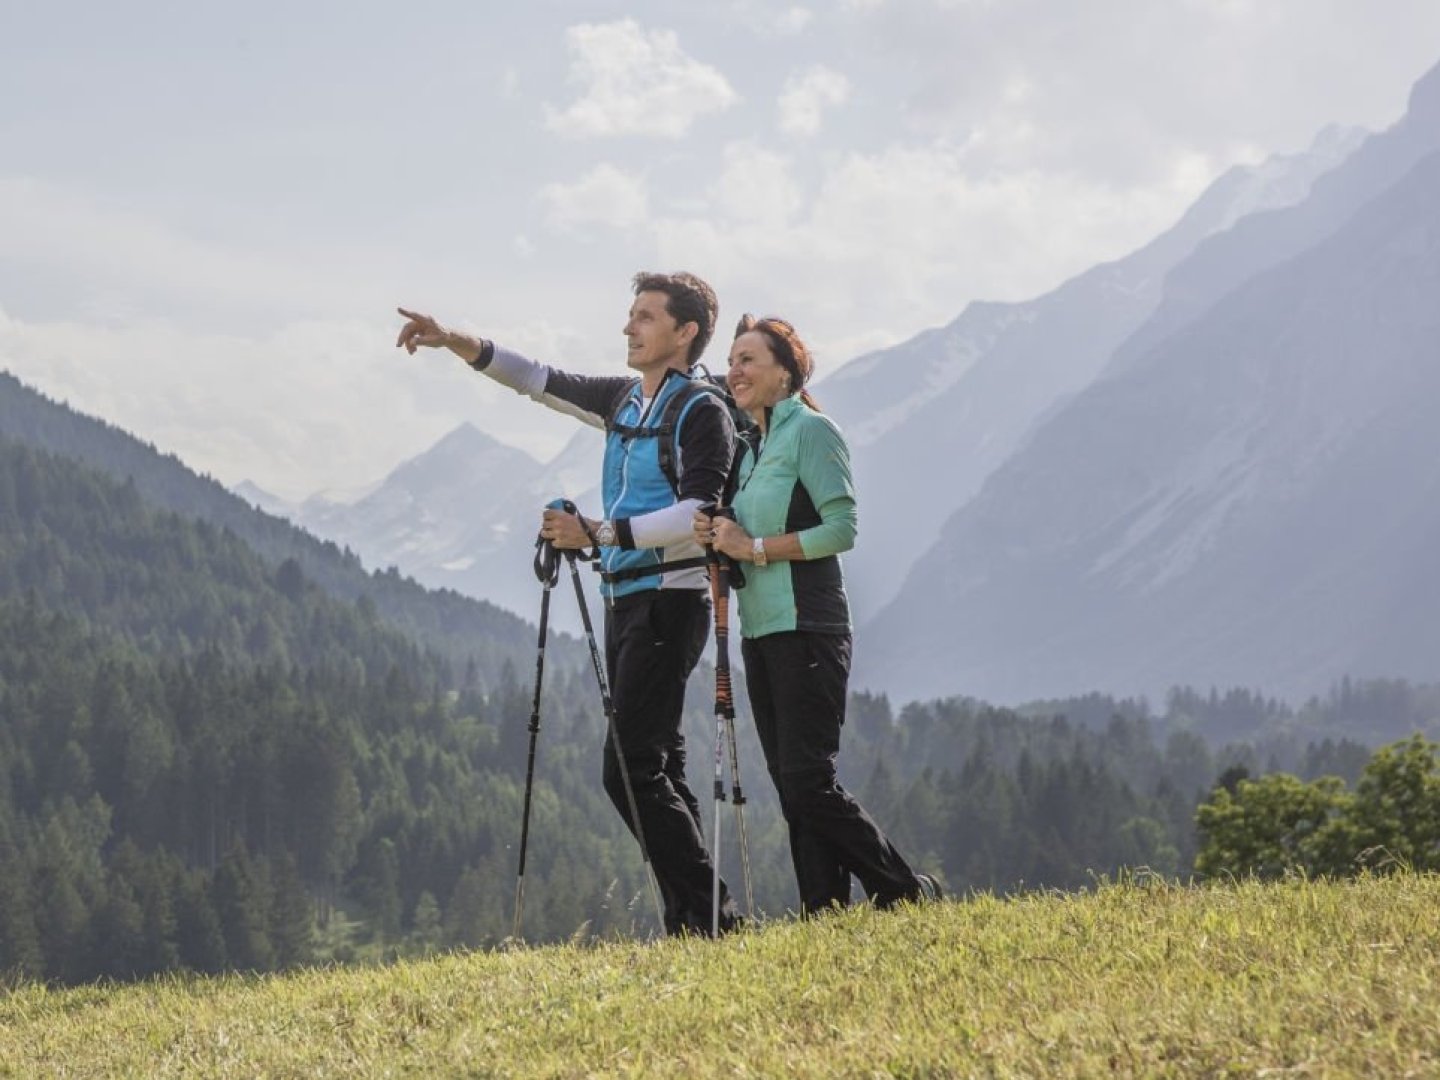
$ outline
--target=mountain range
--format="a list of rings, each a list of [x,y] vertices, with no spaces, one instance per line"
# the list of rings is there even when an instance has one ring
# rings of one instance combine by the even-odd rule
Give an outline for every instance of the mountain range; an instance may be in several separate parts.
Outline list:
[[[582,426],[554,459],[544,463],[497,440],[469,424],[460,425],[425,452],[401,464],[362,497],[349,501],[321,494],[290,504],[248,484],[236,492],[272,514],[288,518],[314,534],[343,543],[371,567],[396,567],[424,585],[483,599],[535,620],[541,590],[530,568],[541,507],[556,497],[568,497],[585,507],[598,505],[597,484],[603,441],[599,431]],[[560,604],[552,613],[555,627],[574,632],[581,626],[574,605]]]
[[[1368,140],[1294,207],[1245,217],[1171,270],[1160,307],[1116,352],[1100,378],[1047,418],[970,500],[938,527],[939,540],[912,569],[897,598],[863,628],[856,681],[911,697],[964,690],[995,700],[1028,698],[1085,686],[1160,694],[1174,684],[1241,684],[1288,696],[1315,693],[1344,675],[1436,677],[1440,640],[1431,617],[1440,588],[1432,553],[1440,539],[1436,502],[1440,440],[1434,420],[1440,394],[1440,73],[1432,72],[1416,85],[1403,121]]]
[[[1322,132],[1304,154],[1273,157],[1258,166],[1233,168],[1216,180],[1172,228],[1125,258],[1092,268],[1037,299],[1021,303],[974,302],[949,326],[845,366],[822,385],[823,403],[851,437],[864,540],[847,559],[847,580],[856,617],[864,621],[890,599],[931,538],[923,523],[937,523],[968,500],[1049,410],[1096,378],[1114,349],[1149,318],[1161,301],[1166,274],[1210,237],[1223,233],[1248,215],[1304,200],[1313,182],[1349,155],[1364,137],[1362,131],[1331,127]]]

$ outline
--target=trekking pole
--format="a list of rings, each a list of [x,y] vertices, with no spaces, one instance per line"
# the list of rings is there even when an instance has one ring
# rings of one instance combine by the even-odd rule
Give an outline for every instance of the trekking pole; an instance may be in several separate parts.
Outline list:
[[[600,692],[610,740],[615,753],[634,833],[640,848],[644,866],[660,928],[665,926],[664,913],[640,818],[627,763],[623,752],[608,683],[597,644],[577,564],[577,551],[565,550],[564,555],[568,562],[593,665]],[[570,500],[556,500],[548,505],[574,515],[579,512]]]
[[[724,721],[721,700],[721,677],[717,662],[716,673],[716,703],[715,710],[716,732],[714,755],[712,856],[713,869],[712,892],[712,937],[718,938],[721,901],[721,852],[722,804],[725,800],[723,769],[724,739]],[[719,646],[719,632],[721,606],[727,602],[721,595],[721,569],[713,547],[707,545],[706,552],[710,588],[716,623],[717,650]]]
[[[707,545],[706,551],[715,621],[716,655],[716,697],[715,708],[717,728],[715,758],[715,878],[713,887],[712,930],[718,935],[720,897],[719,878],[720,803],[724,801],[722,765],[722,739],[728,743],[731,772],[731,801],[734,807],[741,859],[747,917],[754,918],[753,889],[743,808],[746,801],[740,784],[735,726],[735,714],[729,655],[729,599],[731,587],[740,588],[745,584],[743,570],[734,560],[717,552],[713,546]],[[735,519],[731,508],[707,507],[701,509],[712,517]]]
[[[524,793],[513,928],[512,935],[517,941],[522,938],[524,886],[537,742],[540,725],[540,708],[551,589],[558,581],[558,556],[553,546],[537,536],[534,569],[542,585],[542,597],[539,624],[535,686],[529,725],[529,743]]]

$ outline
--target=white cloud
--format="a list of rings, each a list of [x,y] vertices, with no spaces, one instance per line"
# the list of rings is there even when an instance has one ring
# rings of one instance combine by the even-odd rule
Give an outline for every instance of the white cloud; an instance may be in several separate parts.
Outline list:
[[[292,322],[255,336],[195,333],[168,321],[149,319],[110,328],[71,322],[26,322],[0,313],[0,366],[46,395],[121,427],[230,486],[247,479],[282,497],[297,499],[321,489],[349,489],[378,480],[398,463],[422,451],[464,420],[542,458],[556,451],[573,431],[573,421],[534,407],[488,379],[475,376],[445,350],[422,350],[413,357],[392,346],[398,323]],[[586,345],[548,325],[518,324],[486,328],[500,340],[538,357],[565,359]],[[620,341],[618,314],[614,339]]]
[[[545,185],[540,192],[540,198],[546,209],[546,220],[551,227],[560,230],[594,224],[626,229],[639,223],[646,217],[648,197],[644,179],[626,173],[609,163],[601,163],[572,184],[554,183]]]
[[[114,302],[106,294],[132,298],[141,293],[167,294],[194,303],[222,302],[236,308],[248,305],[293,305],[298,297],[307,305],[334,307],[343,305],[355,289],[355,278],[337,272],[327,261],[325,272],[293,251],[278,259],[203,242],[166,223],[82,191],[67,189],[26,177],[0,176],[0,235],[5,235],[5,256],[39,267],[63,269],[88,290],[85,298],[71,296],[70,304],[91,303],[98,292],[102,307]]]
[[[737,18],[756,33],[790,35],[798,34],[811,25],[815,14],[808,8],[801,6],[790,6],[777,11],[774,5],[763,0],[740,0],[731,5],[731,11]]]
[[[647,32],[632,19],[603,24],[579,24],[566,30],[566,44],[571,57],[569,82],[580,86],[581,96],[562,111],[546,105],[546,127],[561,134],[583,137],[633,135],[681,138],[699,115],[727,110],[739,97],[721,72],[686,55],[673,31],[659,30]]]
[[[814,14],[808,9],[803,7],[796,6],[788,8],[776,18],[775,27],[778,32],[789,34],[799,33],[811,23]]]
[[[1404,101],[1376,66],[1335,66],[1335,54],[1393,58],[1420,74],[1416,53],[1433,55],[1440,6],[1403,5],[1384,20],[1369,18],[1346,0],[1186,0],[1171,4],[1147,4],[1132,0],[1097,0],[1083,5],[1032,0],[896,0],[887,4],[849,5],[863,10],[853,20],[874,66],[852,61],[846,72],[869,93],[878,70],[894,70],[900,123],[915,136],[960,138],[981,129],[988,134],[994,167],[1079,171],[1124,187],[1162,180],[1172,154],[1197,147],[1217,155],[1234,142],[1262,146],[1267,153],[1299,150],[1327,122],[1372,124],[1396,116]],[[1433,44],[1411,47],[1405,39],[1416,33]]]
[[[801,73],[788,77],[778,100],[778,127],[787,134],[813,136],[819,132],[824,109],[842,104],[849,96],[850,84],[844,75],[822,65],[816,65]]]
[[[826,175],[811,198],[803,197],[779,157],[754,147],[727,147],[727,171],[711,191],[711,211],[656,221],[656,236],[663,260],[695,266],[713,274],[722,297],[736,297],[742,305],[787,313],[828,347],[832,363],[850,358],[857,343],[871,347],[907,336],[918,327],[952,320],[971,299],[1021,300],[1035,296],[1102,259],[1118,256],[1150,239],[1196,191],[1148,188],[1120,191],[1075,174],[1026,171],[973,173],[969,147],[937,142],[922,146],[893,145],[875,154],[848,154]],[[1175,188],[1204,182],[1192,159],[1175,160],[1171,173]],[[773,181],[783,193],[777,206],[757,212],[752,194]]]
[[[789,162],[784,156],[747,140],[728,144],[724,149],[721,176],[709,192],[716,207],[731,220],[768,227],[783,226],[801,209],[803,195],[798,183],[791,177]]]
[[[167,451],[177,453],[188,465],[232,484],[249,476],[285,495],[286,478],[324,476],[327,486],[345,486],[373,478],[380,458],[393,461],[425,444],[413,439],[413,401],[397,379],[387,377],[382,364],[401,365],[382,351],[379,327],[290,325],[265,338],[189,333],[172,323],[151,319],[112,328],[66,322],[13,323],[0,342],[0,360],[22,380],[84,412],[95,413]]]

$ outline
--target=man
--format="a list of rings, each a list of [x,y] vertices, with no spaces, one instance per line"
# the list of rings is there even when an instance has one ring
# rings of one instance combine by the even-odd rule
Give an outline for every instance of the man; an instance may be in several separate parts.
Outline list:
[[[560,549],[581,549],[597,543],[601,553],[607,667],[623,763],[608,733],[604,750],[604,788],[629,828],[635,833],[624,785],[628,773],[643,834],[664,901],[666,931],[709,934],[714,870],[701,830],[699,804],[685,780],[681,721],[685,684],[708,640],[710,615],[703,551],[694,541],[691,525],[694,510],[720,500],[734,456],[735,428],[726,407],[711,393],[691,393],[689,372],[712,337],[718,307],[713,289],[693,274],[638,273],[633,280],[634,299],[624,328],[628,365],[638,376],[589,377],[559,371],[491,343],[442,326],[430,316],[399,308],[406,321],[396,343],[412,354],[420,347],[445,347],[478,371],[530,398],[607,431],[602,484],[603,518],[595,521],[549,508],[543,512],[541,535]],[[668,447],[657,426],[668,401],[685,393],[672,438],[674,487],[661,460]],[[722,886],[722,931],[735,925],[735,907]]]

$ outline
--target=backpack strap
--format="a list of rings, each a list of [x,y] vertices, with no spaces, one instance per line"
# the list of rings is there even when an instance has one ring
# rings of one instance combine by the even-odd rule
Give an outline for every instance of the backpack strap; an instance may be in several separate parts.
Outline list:
[[[649,425],[629,425],[618,422],[616,417],[629,401],[637,380],[622,394],[617,396],[616,402],[606,420],[606,431],[618,434],[622,439],[643,438],[656,438],[658,463],[661,470],[673,492],[678,495],[679,489],[676,448],[676,437],[685,408],[694,399],[697,393],[711,393],[721,397],[721,391],[708,378],[683,376],[687,384],[665,400],[657,422]]]
[[[760,451],[761,435],[759,427],[752,422],[747,426],[736,425],[736,441],[735,450],[725,483],[722,506],[731,507],[740,487],[740,473],[745,451],[747,447],[757,459]]]
[[[629,401],[635,389],[642,381],[638,378],[634,378],[619,392],[615,395],[609,411],[605,418],[605,431],[621,431],[622,435],[632,429],[627,425],[619,425],[616,419],[621,411]]]

